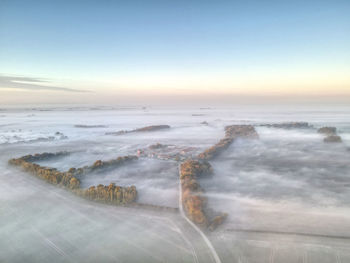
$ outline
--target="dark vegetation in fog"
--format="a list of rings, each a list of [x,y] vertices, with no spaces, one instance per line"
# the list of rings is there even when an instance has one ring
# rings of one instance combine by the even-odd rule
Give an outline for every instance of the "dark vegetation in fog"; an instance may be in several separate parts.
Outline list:
[[[282,123],[266,124],[262,124],[259,126],[268,127],[276,128],[291,129],[295,129],[308,128],[312,128],[314,127],[307,122],[284,122],[286,123]]]
[[[218,142],[218,143],[211,147],[207,149],[203,152],[198,155],[198,158],[204,160],[209,160],[213,158],[219,154],[225,149],[233,142],[235,138],[239,137],[252,138],[258,138],[258,135],[255,130],[253,126],[249,125],[233,125],[231,126],[226,126],[225,129],[225,137]]]
[[[71,168],[70,167],[69,172],[74,174],[77,175],[81,175],[89,173],[97,170],[110,168],[114,168],[131,161],[139,159],[138,158],[138,157],[134,155],[129,155],[127,156],[123,156],[107,161],[98,160],[94,162],[94,164],[90,166],[85,166],[81,168]]]
[[[213,172],[212,168],[209,162],[205,161],[213,158],[218,155],[232,143],[237,138],[243,137],[246,138],[258,138],[258,135],[253,126],[249,125],[232,125],[225,127],[225,137],[216,144],[198,155],[199,160],[187,160],[181,164],[180,169],[182,204],[187,215],[194,223],[203,228],[208,228],[212,231],[219,225],[223,223],[227,216],[227,213],[221,213],[217,215],[207,207],[207,198],[203,195],[203,191],[197,179]]]
[[[80,189],[80,177],[97,169],[119,166],[127,162],[137,159],[137,156],[130,156],[118,157],[117,159],[104,162],[100,160],[96,161],[92,166],[88,166],[81,168],[72,168],[65,172],[61,172],[54,168],[44,167],[32,162],[45,160],[70,154],[66,152],[59,152],[57,153],[46,153],[31,155],[27,155],[22,157],[9,160],[9,164],[20,166],[26,171],[30,172],[40,178],[52,184],[62,186],[68,189],[72,190],[72,192],[82,197],[95,201],[118,205],[121,204],[128,204],[134,202],[137,198],[137,191],[135,186],[126,187],[116,186],[112,183],[108,186],[105,186],[101,184],[97,186],[93,186],[87,189]]]
[[[336,127],[322,127],[318,129],[318,133],[325,135],[324,142],[329,143],[341,142],[342,141],[340,136],[337,135],[337,131]]]
[[[306,122],[287,122],[285,123],[266,124],[262,124],[259,126],[276,128],[291,129],[303,129],[314,128],[313,126]],[[325,135],[324,142],[329,143],[338,142],[342,142],[341,138],[337,133],[336,127],[322,127],[317,130],[318,133]]]
[[[109,132],[105,134],[108,135],[120,135],[128,133],[141,132],[148,132],[161,130],[168,129],[171,127],[168,125],[150,125],[152,126],[148,126],[132,130],[123,130],[115,132]]]
[[[209,213],[207,206],[207,200],[203,193],[203,189],[201,188],[197,179],[203,176],[210,175],[212,172],[212,167],[207,161],[203,161],[187,160],[181,164],[180,169],[181,190],[182,200],[184,210],[189,219],[199,226],[203,228],[208,228],[212,231],[220,224],[224,221],[227,216],[226,212],[218,215],[217,214],[214,218],[210,218]]]
[[[332,135],[328,136],[324,138],[324,142],[329,143],[335,143],[340,142],[342,141],[340,136],[336,135]]]
[[[162,160],[173,160],[177,162],[186,160],[192,156],[192,152],[198,149],[195,147],[184,147],[172,145],[168,145],[157,143],[151,145],[147,148],[137,150],[137,156],[141,157],[154,158]]]

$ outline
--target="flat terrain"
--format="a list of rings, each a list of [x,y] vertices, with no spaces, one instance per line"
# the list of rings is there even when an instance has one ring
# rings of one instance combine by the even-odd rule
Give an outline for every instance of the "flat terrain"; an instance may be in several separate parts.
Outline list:
[[[157,143],[187,149],[185,155],[195,155],[214,144],[223,136],[225,125],[270,123],[286,121],[308,121],[315,129],[292,129],[288,130],[256,126],[260,140],[241,140],[233,143],[224,153],[211,162],[214,169],[213,176],[199,181],[206,192],[210,207],[220,212],[228,212],[227,221],[213,232],[204,232],[221,262],[303,262],[350,262],[350,171],[348,162],[350,155],[350,109],[329,112],[313,110],[309,111],[262,112],[257,109],[244,111],[239,109],[143,110],[139,109],[113,110],[66,109],[47,111],[28,110],[3,111],[0,123],[0,262],[217,262],[205,239],[179,213],[146,209],[110,206],[86,201],[60,188],[50,185],[19,169],[8,165],[7,161],[11,158],[35,153],[65,151],[73,152],[70,156],[41,163],[64,170],[91,164],[97,160],[107,160],[137,152]],[[148,153],[134,163],[102,173],[91,174],[82,181],[84,186],[114,182],[123,186],[134,184],[139,191],[139,202],[179,208],[178,163],[173,160],[167,160],[165,151],[161,159]],[[316,128],[327,125],[336,127],[344,143],[333,145],[324,145],[322,135],[318,134]],[[105,133],[121,130],[131,130],[151,125],[170,125],[170,129],[145,133],[131,133],[116,136]],[[74,127],[87,124],[89,128]]]

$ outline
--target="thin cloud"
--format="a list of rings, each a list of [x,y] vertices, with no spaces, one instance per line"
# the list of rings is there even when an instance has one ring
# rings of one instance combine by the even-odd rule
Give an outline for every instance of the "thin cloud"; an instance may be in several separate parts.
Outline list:
[[[84,90],[82,90],[53,86],[43,85],[46,83],[50,83],[49,81],[40,79],[38,78],[24,77],[2,76],[0,74],[0,89],[3,88],[13,89],[32,90],[40,90],[55,91],[76,92],[88,92]]]

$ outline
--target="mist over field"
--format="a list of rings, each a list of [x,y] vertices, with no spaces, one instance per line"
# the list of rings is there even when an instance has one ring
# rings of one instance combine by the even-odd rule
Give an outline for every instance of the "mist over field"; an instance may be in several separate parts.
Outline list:
[[[281,263],[350,263],[350,0],[239,1],[134,1],[44,1],[0,0],[0,263]]]
[[[273,260],[294,257],[297,263],[307,256],[309,262],[333,262],[334,257],[345,262],[350,258],[349,242],[350,238],[350,109],[347,105],[330,109],[300,107],[291,105],[279,109],[250,106],[243,108],[224,108],[220,107],[186,108],[129,107],[125,108],[81,107],[2,108],[0,120],[0,215],[0,261],[25,262],[136,262],[202,262],[200,253],[209,253],[205,245],[180,218],[176,211],[160,211],[144,208],[111,206],[82,199],[59,187],[51,185],[20,169],[8,164],[9,159],[37,153],[68,151],[69,155],[35,162],[42,166],[52,167],[62,171],[91,165],[98,160],[106,161],[127,155],[137,155],[141,150],[145,152],[138,159],[117,167],[90,173],[80,179],[82,189],[99,184],[108,185],[112,183],[122,186],[136,185],[138,193],[137,203],[179,209],[179,162],[169,157],[174,153],[180,153],[180,158],[193,158],[219,141],[224,135],[224,127],[233,124],[252,124],[260,137],[256,139],[239,138],[210,162],[213,169],[212,175],[198,179],[208,203],[208,207],[213,210],[228,213],[227,219],[215,230],[206,234],[223,263],[233,258],[238,262],[262,262],[274,253]],[[323,143],[324,136],[316,131],[324,126],[334,126],[343,143]],[[309,122],[310,128],[286,128],[267,127],[262,125],[295,121]],[[170,125],[169,129],[146,132],[133,132],[117,135],[109,134],[118,131],[129,131],[151,125]],[[161,144],[163,148],[152,151],[150,145]],[[328,247],[324,251],[319,246]]]

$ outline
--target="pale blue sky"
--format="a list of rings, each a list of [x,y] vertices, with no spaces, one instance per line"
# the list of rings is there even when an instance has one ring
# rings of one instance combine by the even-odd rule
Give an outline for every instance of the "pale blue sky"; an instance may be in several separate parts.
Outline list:
[[[222,92],[264,92],[272,91],[268,87],[279,87],[278,92],[294,89],[301,90],[308,86],[313,92],[317,92],[320,84],[325,84],[323,91],[333,85],[341,93],[349,89],[350,49],[350,1],[281,1],[106,1],[13,1],[0,0],[0,75],[5,76],[28,77],[49,80],[50,85],[74,89],[87,89],[93,91],[116,92],[120,89],[141,90],[150,90],[170,93],[189,89],[210,91],[216,88]],[[287,83],[286,87],[281,87],[281,83]],[[264,82],[263,88],[259,83]]]

